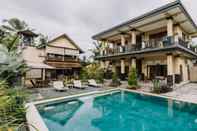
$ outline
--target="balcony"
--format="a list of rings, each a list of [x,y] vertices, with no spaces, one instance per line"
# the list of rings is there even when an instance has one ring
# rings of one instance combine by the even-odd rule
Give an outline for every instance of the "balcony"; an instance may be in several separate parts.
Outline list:
[[[178,41],[175,41],[174,37],[163,37],[165,38],[157,39],[152,39],[148,41],[135,44],[135,45],[130,44],[123,47],[122,46],[118,46],[114,48],[107,48],[100,53],[100,55],[96,56],[97,58],[101,57],[114,56],[124,54],[122,55],[127,54],[138,53],[142,52],[142,53],[150,51],[157,51],[171,49],[175,48],[179,48],[183,50],[185,50],[197,56],[197,50],[196,48],[191,46],[191,44],[189,44],[183,40],[182,39],[178,39]]]
[[[45,60],[45,61],[50,62],[80,62],[79,58],[75,58],[63,56],[47,56]]]

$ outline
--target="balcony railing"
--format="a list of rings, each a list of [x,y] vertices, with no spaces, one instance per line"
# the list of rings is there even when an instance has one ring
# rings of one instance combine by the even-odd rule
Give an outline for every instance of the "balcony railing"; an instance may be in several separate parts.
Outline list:
[[[197,52],[196,48],[192,47],[191,44],[189,44],[183,40],[179,39],[178,41],[175,41],[174,37],[164,37],[166,38],[156,39],[152,39],[148,41],[140,43],[138,43],[134,45],[130,44],[131,45],[127,45],[123,47],[122,46],[118,46],[114,48],[107,48],[101,52],[99,56],[105,56],[116,55],[126,53],[131,53],[135,51],[142,51],[154,49],[162,49],[176,45],[176,44],[188,49],[189,50],[190,50],[195,53],[197,53]]]
[[[80,61],[79,58],[75,58],[61,57],[51,57],[47,56],[46,59],[46,61],[57,62],[79,62]]]

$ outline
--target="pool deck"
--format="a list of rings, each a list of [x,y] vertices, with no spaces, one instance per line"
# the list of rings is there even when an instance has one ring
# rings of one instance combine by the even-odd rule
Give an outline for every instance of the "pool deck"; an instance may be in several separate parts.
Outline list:
[[[89,87],[86,89],[78,89],[72,88],[67,91],[63,92],[55,91],[55,89],[51,87],[47,88],[41,88],[27,89],[30,95],[29,96],[28,102],[43,100],[50,99],[54,98],[63,97],[80,94],[85,93],[87,93],[97,91],[101,91],[113,89],[117,88],[117,87],[109,87],[107,82],[106,82],[102,88]],[[177,88],[176,88],[171,92],[159,95],[164,96],[171,97],[177,99],[185,100],[190,102],[197,103],[197,83],[189,83]],[[151,87],[150,83],[140,83],[141,88],[135,91],[139,92],[143,92],[150,93],[150,89]],[[122,85],[118,87],[118,88],[126,88],[127,86],[127,82],[122,82]]]

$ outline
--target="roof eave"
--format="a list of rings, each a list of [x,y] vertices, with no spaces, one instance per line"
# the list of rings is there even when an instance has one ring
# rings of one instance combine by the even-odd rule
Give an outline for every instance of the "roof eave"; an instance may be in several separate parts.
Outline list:
[[[178,0],[174,1],[176,2],[172,2],[165,5],[159,8],[157,8],[151,11],[140,16],[135,18],[123,23],[113,27],[109,29],[99,33],[93,36],[92,35],[92,39],[97,40],[101,39],[102,35],[103,35],[110,32],[117,30],[117,29],[130,24],[138,21],[143,20],[155,14],[157,14],[163,12],[163,11],[171,9],[171,8],[180,7],[180,8],[183,12],[189,19],[192,24],[196,29],[197,31],[197,27],[195,23],[189,14],[186,10],[182,3]]]

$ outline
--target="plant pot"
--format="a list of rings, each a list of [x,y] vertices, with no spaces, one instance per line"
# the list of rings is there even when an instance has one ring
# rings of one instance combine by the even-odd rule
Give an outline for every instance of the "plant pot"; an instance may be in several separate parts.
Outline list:
[[[129,89],[136,90],[140,88],[141,87],[135,86],[128,86],[127,89]]]

